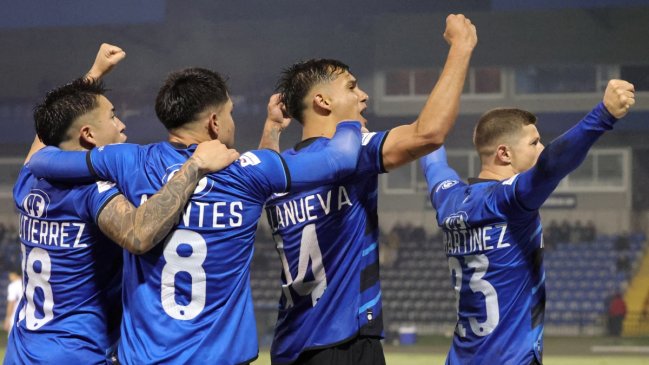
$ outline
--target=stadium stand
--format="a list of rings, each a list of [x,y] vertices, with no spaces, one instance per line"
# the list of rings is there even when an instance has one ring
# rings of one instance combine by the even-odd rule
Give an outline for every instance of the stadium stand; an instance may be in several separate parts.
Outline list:
[[[629,247],[621,250],[615,246],[620,235],[597,235],[595,241],[581,242],[558,241],[551,250],[545,251],[546,285],[547,292],[546,313],[546,330],[552,334],[571,335],[606,334],[607,301],[617,291],[626,289],[630,274],[642,259],[646,250],[646,237],[642,234],[628,235]],[[399,242],[395,261],[390,265],[382,265],[381,270],[385,323],[388,336],[395,334],[399,327],[414,325],[422,332],[445,333],[452,329],[456,317],[455,308],[455,295],[450,282],[449,270],[440,239],[436,237],[418,241],[406,240]],[[272,320],[276,315],[280,281],[279,276],[281,269],[272,241],[268,238],[262,241],[258,240],[251,273],[251,282],[255,306],[262,321],[271,323],[266,329],[272,330]],[[618,267],[618,257],[628,257],[630,271]]]

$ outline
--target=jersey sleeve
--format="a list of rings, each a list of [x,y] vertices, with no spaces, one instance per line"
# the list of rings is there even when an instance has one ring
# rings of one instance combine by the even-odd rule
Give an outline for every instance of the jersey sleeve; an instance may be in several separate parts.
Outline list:
[[[530,210],[539,209],[565,176],[576,169],[586,157],[589,150],[602,134],[611,129],[617,120],[608,112],[603,103],[599,103],[594,109],[572,128],[551,142],[541,153],[535,166],[521,175],[516,184],[516,196],[520,204]]]
[[[258,195],[259,199],[264,200],[274,192],[284,192],[288,190],[290,182],[290,178],[287,166],[281,156],[276,151],[264,149],[265,150],[254,150],[243,153],[235,163],[240,169],[247,185],[252,188],[254,193]]]
[[[379,132],[371,132],[362,134],[360,155],[356,173],[358,175],[386,173],[383,163],[383,159],[382,150],[389,131],[381,131]]]
[[[99,215],[105,206],[114,198],[120,194],[114,183],[105,181],[96,181],[85,188],[82,195],[77,198],[83,200],[78,203],[80,204],[74,204],[80,217],[85,221],[97,223]]]
[[[129,144],[113,144],[94,148],[88,152],[87,163],[91,173],[100,180],[106,180],[119,183],[133,176],[142,168],[145,156],[145,152],[141,145]]]
[[[455,170],[448,166],[446,151],[444,145],[435,151],[421,158],[420,163],[421,167],[427,182],[429,196],[432,196],[432,193],[438,184],[445,181],[459,181],[460,177]]]
[[[90,182],[96,179],[114,181],[119,181],[132,175],[139,167],[138,163],[142,158],[142,147],[132,144],[114,144],[100,147],[96,147],[89,151],[64,151],[56,147],[47,147],[42,149],[33,156],[27,165],[34,176],[58,181],[82,183]]]
[[[64,151],[56,147],[48,146],[35,153],[26,165],[34,176],[38,178],[45,178],[56,181],[75,183],[89,183],[93,181],[94,177],[87,162],[87,152],[81,151]]]
[[[494,187],[487,199],[491,205],[495,206],[495,209],[505,215],[510,219],[516,220],[517,218],[524,219],[531,214],[535,213],[538,209],[530,209],[522,204],[518,196],[518,191],[517,191],[519,184],[524,183],[521,179],[521,174],[517,174],[506,180],[501,181],[496,185]]]
[[[302,153],[285,155],[284,159],[290,179],[286,191],[301,191],[336,182],[356,171],[361,149],[361,141],[360,122],[354,121],[345,121],[338,124],[334,135],[320,151],[307,151]]]

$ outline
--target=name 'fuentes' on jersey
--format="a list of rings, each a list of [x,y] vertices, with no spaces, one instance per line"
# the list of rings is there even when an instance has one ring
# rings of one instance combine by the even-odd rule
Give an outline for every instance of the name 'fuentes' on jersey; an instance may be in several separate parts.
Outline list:
[[[242,201],[231,201],[211,202],[189,201],[179,223],[179,227],[222,228],[241,227],[243,222],[243,217],[244,205]],[[207,184],[207,178],[203,178],[196,189],[195,194],[201,192]],[[147,201],[148,195],[145,194],[141,196],[140,205]],[[167,180],[172,179],[170,175]]]

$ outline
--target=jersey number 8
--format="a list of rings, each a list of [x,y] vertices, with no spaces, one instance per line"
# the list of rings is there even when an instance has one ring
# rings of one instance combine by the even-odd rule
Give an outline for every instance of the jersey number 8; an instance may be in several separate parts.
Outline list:
[[[174,232],[166,243],[164,249],[163,253],[166,263],[163,268],[161,279],[161,301],[164,311],[170,316],[175,319],[184,320],[189,320],[194,318],[205,308],[206,292],[206,273],[202,266],[207,256],[207,244],[203,237],[199,234],[189,230],[179,229]],[[186,305],[180,304],[176,301],[176,275],[180,272],[186,272],[191,277],[191,299]],[[181,256],[178,252],[179,246],[184,244],[189,245],[192,251],[188,256]]]

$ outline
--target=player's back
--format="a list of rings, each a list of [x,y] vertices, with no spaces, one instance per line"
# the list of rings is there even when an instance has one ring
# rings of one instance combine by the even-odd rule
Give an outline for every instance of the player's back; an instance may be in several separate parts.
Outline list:
[[[11,333],[4,364],[40,363],[63,364],[81,363],[86,364],[105,364],[107,352],[117,339],[121,312],[120,296],[121,288],[121,249],[102,234],[95,223],[95,219],[107,201],[118,193],[110,184],[102,183],[73,186],[51,184],[45,180],[33,178],[27,166],[20,173],[14,189],[14,198],[19,214],[19,232],[23,261],[24,294],[18,305],[17,322]]]
[[[119,353],[120,363],[127,364],[159,363],[196,364],[214,363],[225,364],[247,363],[256,358],[258,351],[256,327],[249,283],[249,267],[253,253],[254,234],[264,202],[273,190],[283,191],[287,186],[279,155],[270,151],[256,151],[243,154],[241,159],[222,171],[207,176],[200,181],[177,226],[160,245],[140,257],[125,252],[124,265],[124,316]],[[121,165],[121,169],[113,177],[122,191],[136,206],[160,189],[192,154],[195,147],[174,146],[167,142],[144,146],[132,146],[132,158]],[[103,169],[98,163],[94,166],[101,173]],[[115,173],[114,167],[104,169]],[[261,170],[268,168],[272,175]],[[270,180],[282,181],[273,184]]]
[[[478,181],[470,185],[452,179],[439,183],[433,193],[433,204],[437,211],[437,221],[444,233],[444,249],[447,256],[452,282],[458,297],[457,307],[458,317],[453,343],[448,355],[447,364],[529,364],[535,356],[540,360],[542,351],[542,338],[545,298],[541,224],[538,211],[528,211],[517,203],[514,192],[515,178],[505,181]]]
[[[273,231],[283,268],[282,277],[282,294],[271,354],[273,363],[288,363],[295,360],[299,354],[309,349],[327,347],[349,340],[358,334],[380,337],[383,331],[380,286],[378,274],[378,231],[377,200],[378,174],[384,171],[379,156],[386,132],[365,134],[356,172],[332,185],[325,185],[302,193],[276,194],[266,204],[267,215]],[[316,152],[323,148],[328,139],[320,138],[303,141],[294,149],[284,151],[283,155]]]

